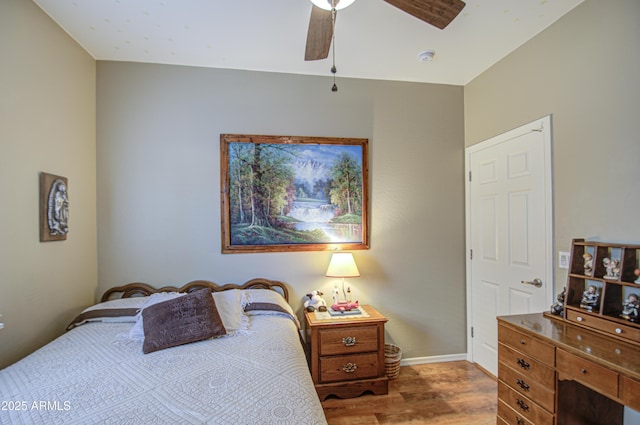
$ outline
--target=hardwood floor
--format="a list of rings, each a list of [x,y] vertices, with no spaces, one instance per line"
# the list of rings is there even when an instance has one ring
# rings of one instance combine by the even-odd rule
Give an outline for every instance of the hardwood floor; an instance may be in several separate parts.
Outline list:
[[[399,378],[389,381],[389,394],[381,396],[367,394],[357,398],[349,399],[329,398],[322,403],[329,425],[383,425],[390,424],[411,425],[426,424],[449,425],[494,425],[496,421],[497,399],[497,382],[474,365],[465,361],[440,363],[401,367]]]

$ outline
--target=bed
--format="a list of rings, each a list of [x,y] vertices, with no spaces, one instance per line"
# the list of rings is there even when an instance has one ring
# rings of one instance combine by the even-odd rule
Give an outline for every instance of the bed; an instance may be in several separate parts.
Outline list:
[[[193,281],[180,288],[170,287],[155,289],[146,284],[136,283],[109,289],[99,303],[86,309],[70,324],[68,332],[16,363],[0,371],[0,424],[327,424],[311,378],[299,334],[299,324],[288,302],[288,291],[283,283],[264,279],[254,279],[242,285],[219,285],[206,281]]]

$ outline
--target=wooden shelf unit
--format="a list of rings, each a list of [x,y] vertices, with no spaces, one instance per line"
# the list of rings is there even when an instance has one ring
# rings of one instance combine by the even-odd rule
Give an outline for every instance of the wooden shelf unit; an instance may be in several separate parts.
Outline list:
[[[623,303],[631,293],[640,296],[640,283],[633,283],[637,278],[633,272],[640,267],[640,245],[597,242],[574,239],[572,242],[570,267],[567,279],[564,313],[564,319],[584,327],[634,343],[640,344],[640,323],[631,321],[622,317]],[[599,294],[599,303],[590,311],[580,307],[584,292],[590,285],[597,286]],[[606,258],[619,260],[617,276],[609,276],[603,261]],[[592,258],[592,270],[585,270],[584,254],[590,254]]]

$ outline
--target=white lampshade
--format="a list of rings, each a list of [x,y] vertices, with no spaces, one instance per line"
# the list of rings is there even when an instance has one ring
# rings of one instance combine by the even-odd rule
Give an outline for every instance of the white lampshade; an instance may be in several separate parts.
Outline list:
[[[326,10],[331,10],[332,8],[332,4],[331,0],[311,0],[312,3],[318,7],[323,9]],[[356,0],[336,0],[336,10],[340,10],[345,8],[353,3]]]
[[[332,254],[330,262],[326,272],[326,277],[338,277],[342,278],[349,277],[359,277],[360,274],[352,254],[348,252],[337,252]]]

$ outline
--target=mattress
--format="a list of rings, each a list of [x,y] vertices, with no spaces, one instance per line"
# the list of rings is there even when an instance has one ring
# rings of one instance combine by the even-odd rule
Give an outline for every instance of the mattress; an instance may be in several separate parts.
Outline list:
[[[143,354],[141,341],[130,338],[131,322],[120,323],[117,319],[83,323],[27,357],[0,372],[0,424],[293,424],[327,424],[308,369],[296,321],[282,313],[247,315],[244,328],[229,335]]]

